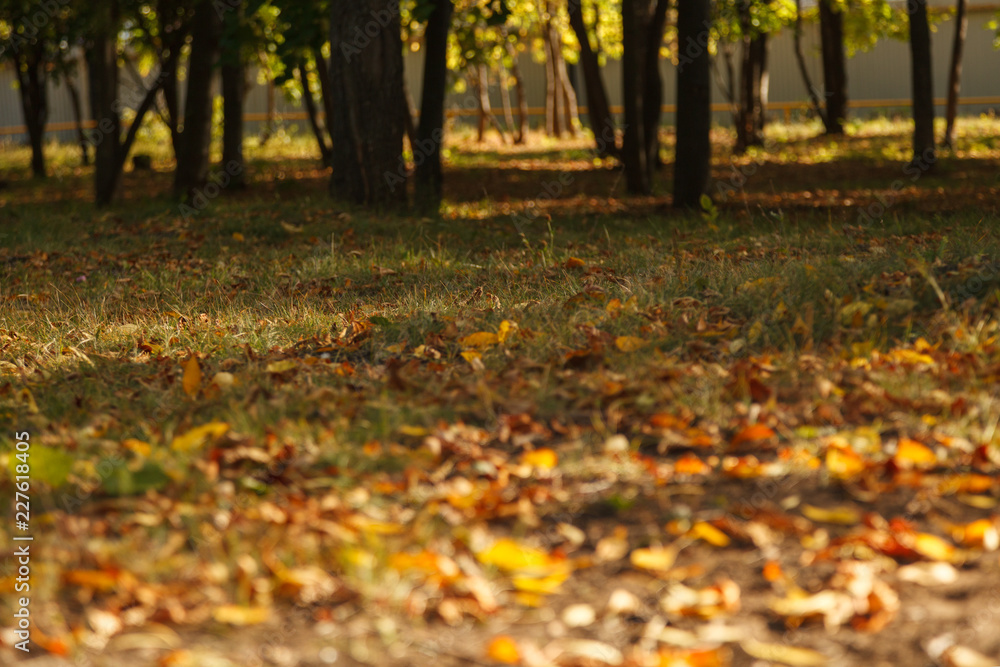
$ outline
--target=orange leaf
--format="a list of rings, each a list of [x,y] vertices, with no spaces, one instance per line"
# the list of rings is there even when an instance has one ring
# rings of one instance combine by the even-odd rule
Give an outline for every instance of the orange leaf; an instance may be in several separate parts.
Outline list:
[[[706,474],[710,472],[711,468],[695,455],[691,454],[687,454],[675,462],[675,472],[681,474]]]
[[[464,346],[480,348],[493,346],[500,342],[500,338],[497,334],[490,332],[477,332],[463,338],[459,339],[459,343]]]
[[[521,457],[521,462],[525,464],[544,469],[552,469],[557,465],[558,457],[554,451],[546,448],[527,452]]]
[[[738,445],[745,442],[753,442],[767,439],[772,437],[776,434],[772,429],[765,425],[760,423],[747,426],[737,434],[733,439],[732,445]]]
[[[585,261],[579,258],[574,257],[570,257],[565,263],[564,265],[567,269],[580,268],[585,267]]]
[[[514,639],[506,635],[498,635],[490,643],[487,650],[488,657],[494,661],[504,664],[519,664],[521,659],[517,645]]]
[[[931,449],[924,445],[908,438],[901,438],[898,443],[897,451],[893,459],[900,468],[929,468],[936,464],[937,458],[935,454]]]
[[[780,564],[776,561],[768,561],[763,568],[763,575],[766,581],[773,582],[781,580],[784,576]]]

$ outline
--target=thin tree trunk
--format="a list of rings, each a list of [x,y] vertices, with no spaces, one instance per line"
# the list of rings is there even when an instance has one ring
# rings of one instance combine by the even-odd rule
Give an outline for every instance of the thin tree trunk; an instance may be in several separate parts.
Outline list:
[[[801,39],[802,35],[801,14],[801,0],[796,0],[796,15],[793,36],[794,50],[798,67],[811,102],[814,111],[824,124],[824,128],[827,126],[826,117],[815,88],[811,80],[802,51]]]
[[[528,109],[527,98],[524,89],[517,50],[513,43],[508,40],[506,42],[506,48],[511,60],[511,72],[515,81],[515,94],[517,99],[518,117],[518,127],[517,136],[515,143],[519,145],[526,141],[526,135],[528,128]]]
[[[308,78],[308,72],[306,71],[304,63],[300,61],[295,68],[298,75],[303,92],[303,101],[305,105],[308,119],[319,148],[322,162],[324,166],[329,166],[331,162],[331,158],[332,150],[327,141],[326,132],[319,122],[317,109]]]
[[[670,4],[670,0],[657,0],[649,24],[647,45],[645,49],[644,96],[643,102],[644,116],[644,137],[646,141],[646,162],[652,180],[652,170],[661,166],[659,133],[663,99],[663,86],[659,68],[661,47],[666,26],[667,12]]]
[[[510,75],[503,63],[499,63],[500,92],[505,124],[508,132],[514,137],[515,133],[514,121],[509,89]]]
[[[819,8],[821,44],[826,102],[826,110],[824,121],[826,134],[838,135],[844,133],[843,125],[847,115],[847,85],[842,13],[833,9],[832,0],[819,0]]]
[[[569,0],[569,19],[580,46],[579,60],[583,70],[587,101],[587,114],[589,123],[594,136],[598,152],[603,156],[618,154],[614,122],[611,115],[605,86],[601,76],[601,71],[597,54],[590,43],[589,34],[583,17],[581,0]]]
[[[909,0],[907,8],[910,30],[910,39],[912,86],[914,126],[913,145],[913,162],[930,165],[934,162],[934,138],[933,127],[934,113],[932,75],[931,40],[927,14],[926,0]]]
[[[443,174],[441,160],[441,148],[444,137],[444,124],[445,120],[444,105],[447,83],[447,45],[453,12],[453,0],[442,0],[436,3],[429,18],[425,34],[425,56],[419,124],[416,130],[417,139],[413,149],[415,157],[419,151],[423,159],[415,162],[415,201],[417,209],[425,213],[438,212],[443,196]]]
[[[402,110],[402,114],[404,126],[404,133],[412,148],[416,139],[416,129],[414,119],[414,104],[404,77],[403,91],[404,103]]]
[[[331,192],[334,197],[367,205],[406,204],[406,173],[400,174],[404,131],[403,120],[399,111],[404,106],[403,83],[403,64],[399,4],[396,0],[353,0],[349,2],[332,2],[330,13],[330,42],[334,51],[330,60],[330,86],[336,111],[331,128],[334,168],[331,180]],[[364,31],[374,16],[380,17],[383,27],[371,37]]]
[[[325,113],[324,124],[328,133],[332,138],[332,126],[335,113],[333,98],[333,94],[330,85],[330,80],[329,76],[330,68],[328,63],[322,54],[320,49],[314,49],[313,54],[317,69],[316,73],[320,86],[321,98]]]
[[[266,85],[266,115],[264,127],[259,138],[259,146],[262,147],[266,145],[272,136],[275,128],[276,105],[274,77],[269,67],[266,67],[267,82]]]
[[[566,63],[561,50],[561,46],[557,43],[557,67],[561,84],[561,91],[563,106],[563,115],[564,125],[571,137],[575,137],[577,133],[577,125],[579,125],[579,113],[577,95],[569,76]]]
[[[546,61],[545,65],[546,77],[546,133],[550,136],[560,137],[562,133],[562,121],[560,111],[560,84],[552,44],[550,25],[548,21],[543,18],[542,26],[543,36],[543,43]]]
[[[80,92],[75,79],[75,74],[67,73],[65,81],[70,94],[72,107],[74,116],[74,122],[81,151],[81,162],[83,166],[89,166],[90,162],[89,147],[83,125],[83,119]],[[78,70],[78,63],[74,63],[74,69]]]
[[[946,110],[946,125],[942,145],[949,149],[953,148],[955,137],[955,127],[962,69],[963,49],[967,31],[968,19],[966,12],[967,6],[967,0],[956,0],[956,28],[953,42],[952,55],[949,71],[948,94]]]
[[[701,196],[706,192],[710,171],[711,146],[710,139],[711,111],[710,101],[711,79],[711,59],[707,47],[685,52],[685,58],[679,62],[677,78],[677,111],[676,126],[677,140],[675,154],[673,201],[675,207],[695,209],[700,207]],[[701,32],[710,20],[710,0],[677,0],[677,21],[678,43],[686,44],[697,41]]]
[[[175,196],[187,200],[194,196],[196,190],[204,187],[208,178],[211,137],[212,105],[211,87],[213,70],[219,53],[221,24],[217,13],[210,0],[203,0],[196,10],[188,68],[188,78],[183,127],[180,138],[181,144],[175,174],[174,190]]]

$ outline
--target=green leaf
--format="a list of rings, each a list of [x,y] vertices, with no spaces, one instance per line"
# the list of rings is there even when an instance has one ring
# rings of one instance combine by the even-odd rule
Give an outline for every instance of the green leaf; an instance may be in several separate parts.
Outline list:
[[[170,478],[159,464],[147,461],[139,470],[132,472],[124,466],[119,466],[115,468],[113,473],[105,479],[102,486],[105,492],[114,496],[125,496],[142,494],[149,490],[158,490],[163,488],[170,482]]]
[[[75,461],[74,457],[62,450],[54,447],[36,445],[31,448],[29,460],[31,479],[46,483],[55,489],[65,483]],[[21,462],[14,458],[17,452],[11,452],[9,462],[9,469],[13,472],[15,470],[14,466]]]

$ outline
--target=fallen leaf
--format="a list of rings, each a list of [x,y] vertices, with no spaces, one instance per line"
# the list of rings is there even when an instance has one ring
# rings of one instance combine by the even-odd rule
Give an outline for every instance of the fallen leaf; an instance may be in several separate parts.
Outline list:
[[[537,468],[549,470],[556,467],[558,460],[557,454],[553,450],[546,448],[525,452],[520,459],[523,464],[530,465]]]
[[[495,333],[483,331],[471,334],[462,338],[458,342],[462,345],[467,347],[482,348],[497,345],[500,341],[500,337]]]
[[[757,423],[747,426],[734,436],[732,444],[737,445],[747,442],[755,442],[768,439],[775,435],[774,431],[766,425]]]
[[[741,648],[753,657],[763,660],[780,663],[794,667],[812,667],[826,664],[829,660],[823,654],[811,649],[791,646],[786,644],[766,643],[751,639],[747,639],[740,643]]]
[[[615,339],[615,345],[620,351],[628,353],[642,349],[647,343],[644,339],[631,336],[620,336]]]
[[[663,572],[670,570],[673,566],[676,560],[679,551],[674,545],[669,546],[657,546],[645,548],[641,548],[633,550],[630,557],[630,561],[635,567]]]
[[[267,621],[270,616],[270,608],[261,606],[251,607],[230,604],[217,607],[213,610],[213,618],[218,622],[236,626],[244,626],[261,624]]]
[[[184,367],[184,371],[182,381],[182,388],[187,395],[193,398],[197,396],[202,382],[202,372],[196,355],[191,355]]]
[[[212,441],[224,435],[230,428],[228,423],[215,421],[194,428],[174,438],[171,444],[171,448],[175,451],[179,451],[184,452],[201,447],[210,441]]]
[[[486,653],[489,658],[496,662],[504,664],[519,664],[521,660],[520,653],[516,642],[512,637],[505,635],[500,635],[493,638],[488,646]]]

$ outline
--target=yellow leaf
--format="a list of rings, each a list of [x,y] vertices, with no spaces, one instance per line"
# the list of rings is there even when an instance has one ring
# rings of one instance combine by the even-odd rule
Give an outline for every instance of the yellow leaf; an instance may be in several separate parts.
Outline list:
[[[509,538],[504,538],[499,540],[489,548],[477,554],[477,559],[484,564],[493,565],[502,570],[510,571],[532,569],[549,567],[553,561],[547,553],[539,549],[522,545]]]
[[[847,478],[852,477],[864,470],[865,464],[863,460],[854,450],[849,447],[845,447],[834,445],[828,447],[826,455],[826,465],[832,475],[838,478]]]
[[[517,325],[507,320],[503,320],[498,329],[498,338],[501,343],[505,342],[507,338],[510,333]]]
[[[294,359],[288,359],[274,362],[267,365],[266,372],[273,374],[279,374],[296,369],[298,366],[298,362]]]
[[[482,356],[481,352],[474,350],[463,350],[460,354],[467,362],[472,363],[477,360],[481,360]]]
[[[816,667],[828,663],[828,658],[819,652],[810,649],[775,643],[766,643],[751,639],[741,641],[741,647],[751,656],[766,661],[779,663],[793,667]]]
[[[902,468],[926,468],[931,467],[937,463],[937,457],[931,449],[924,445],[908,438],[901,438],[898,443],[896,452],[894,459],[897,465]]]
[[[182,381],[182,387],[185,393],[193,398],[197,396],[202,382],[202,372],[196,356],[192,355],[188,360],[184,367],[184,371]]]
[[[17,394],[17,398],[19,403],[25,406],[30,414],[38,414],[40,411],[31,392],[25,387],[20,390]]]
[[[429,435],[429,431],[425,428],[417,426],[403,425],[398,430],[400,434],[411,437],[424,437]]]
[[[823,508],[817,507],[807,504],[803,504],[801,508],[802,514],[809,519],[813,521],[836,524],[847,525],[855,525],[860,521],[861,517],[860,512],[853,508],[846,506],[842,506],[830,508]]]
[[[689,536],[699,538],[717,547],[724,547],[730,545],[730,538],[724,533],[713,525],[703,521],[697,521],[688,532]]]
[[[666,547],[658,546],[637,549],[631,552],[630,560],[635,567],[652,570],[663,571],[669,570],[675,563],[678,551],[675,547],[671,546]]]
[[[954,546],[943,539],[934,535],[925,533],[918,533],[915,538],[914,546],[914,550],[925,557],[934,560],[948,561],[954,559],[956,550]]]
[[[239,232],[233,232],[232,237],[235,241],[240,242],[244,242],[245,238],[243,234]]]
[[[489,347],[498,344],[501,339],[497,334],[490,332],[477,332],[458,340],[460,344],[467,347]]]
[[[633,352],[640,349],[646,345],[646,341],[641,338],[630,336],[620,336],[615,339],[615,344],[618,349],[623,352]]]
[[[515,588],[523,592],[542,594],[550,594],[556,592],[569,575],[569,567],[567,566],[560,571],[555,571],[545,576],[540,576],[518,575],[512,576],[511,581]]]
[[[516,664],[520,663],[521,657],[516,643],[514,639],[505,635],[501,635],[495,637],[490,643],[487,650],[487,656],[493,661],[504,664]]]
[[[521,457],[521,462],[525,464],[544,469],[552,469],[557,465],[558,457],[554,451],[546,448],[527,452]]]
[[[256,625],[266,622],[270,615],[270,608],[266,607],[246,607],[238,605],[222,605],[215,608],[213,612],[213,618],[218,622],[238,626]]]
[[[227,433],[230,427],[226,422],[215,422],[208,423],[190,430],[185,433],[174,438],[170,447],[175,451],[189,451],[196,448],[200,448],[208,442],[216,439]]]
[[[282,221],[281,220],[280,224],[284,230],[291,234],[295,234],[303,232],[304,227],[295,225]]]
[[[129,438],[122,441],[122,446],[132,451],[141,457],[148,457],[151,452],[151,444],[135,439]]]

